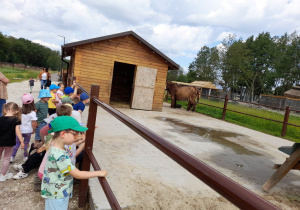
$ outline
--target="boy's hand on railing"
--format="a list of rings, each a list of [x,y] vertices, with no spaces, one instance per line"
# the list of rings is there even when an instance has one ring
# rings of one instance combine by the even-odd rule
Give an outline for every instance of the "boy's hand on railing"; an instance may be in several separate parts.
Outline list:
[[[106,170],[101,170],[96,172],[98,172],[98,177],[106,177],[108,174]]]

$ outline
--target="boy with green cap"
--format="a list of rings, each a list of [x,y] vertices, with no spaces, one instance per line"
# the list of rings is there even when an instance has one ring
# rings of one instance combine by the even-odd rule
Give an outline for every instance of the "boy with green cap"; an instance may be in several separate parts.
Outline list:
[[[64,145],[71,145],[74,141],[79,132],[85,132],[88,128],[80,126],[78,122],[73,118],[69,116],[61,116],[56,118],[50,123],[51,129],[47,132],[50,133],[54,132],[52,141],[53,143],[49,150],[49,152],[44,172],[42,184],[41,189],[42,189],[41,194],[45,198],[45,209],[68,209],[69,198],[72,193],[73,189],[73,177],[77,179],[87,179],[95,177],[103,177],[107,176],[106,170],[94,171],[80,171],[72,164],[67,152],[64,147]]]

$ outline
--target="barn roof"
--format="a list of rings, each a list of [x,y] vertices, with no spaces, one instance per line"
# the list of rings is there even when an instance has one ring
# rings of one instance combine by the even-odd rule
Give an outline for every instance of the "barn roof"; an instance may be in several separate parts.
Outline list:
[[[85,44],[101,41],[115,38],[125,36],[131,35],[137,39],[142,43],[144,44],[154,52],[160,56],[164,59],[165,59],[168,64],[169,68],[169,70],[178,70],[180,66],[156,48],[141,37],[134,32],[132,31],[128,31],[126,32],[125,32],[109,35],[96,38],[89,39],[76,42],[68,43],[62,46],[63,57],[66,57],[71,55],[74,47]]]
[[[192,86],[204,88],[211,89],[215,89],[215,90],[219,89],[211,82],[207,81],[195,81],[191,83],[186,83],[182,82],[172,81],[174,83],[181,85]]]
[[[284,95],[285,97],[294,98],[300,99],[300,87],[299,85],[295,85],[297,86],[294,86],[289,90],[284,93]]]

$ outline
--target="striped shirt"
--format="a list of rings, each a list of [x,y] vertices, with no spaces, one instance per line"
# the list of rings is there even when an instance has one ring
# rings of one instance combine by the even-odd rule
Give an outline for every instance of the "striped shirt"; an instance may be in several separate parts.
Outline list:
[[[35,104],[35,107],[37,111],[36,115],[38,119],[37,120],[38,123],[45,123],[44,119],[47,118],[48,110],[48,102],[43,103],[41,100],[39,101]]]

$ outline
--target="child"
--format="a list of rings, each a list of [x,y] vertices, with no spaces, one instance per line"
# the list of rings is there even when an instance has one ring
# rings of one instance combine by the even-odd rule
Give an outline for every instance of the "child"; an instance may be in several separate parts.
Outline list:
[[[63,95],[64,95],[63,90],[64,92],[64,87],[63,83],[58,83],[59,88],[60,87],[57,91],[56,96],[56,100],[60,102],[56,105],[61,105],[62,104],[61,100]]]
[[[30,95],[25,93],[22,97],[22,104],[23,102],[22,111],[22,117],[21,121],[22,123],[20,127],[21,133],[22,133],[22,137],[24,137],[24,145],[25,143],[23,161],[25,162],[26,161],[28,156],[27,150],[30,140],[32,132],[33,133],[34,133],[37,126],[36,119],[37,121],[36,112],[35,114],[34,98]],[[20,141],[18,137],[16,139],[16,144],[13,151],[10,162],[13,162],[20,145]]]
[[[52,97],[51,98],[48,102],[48,114],[51,115],[55,113],[56,113],[56,104],[60,102],[56,100],[56,95],[57,91],[60,87],[54,84],[51,84],[49,87],[50,93]]]
[[[79,125],[79,123],[73,118],[69,116],[61,116],[54,119],[50,124],[52,129],[48,133],[54,132],[53,139],[52,138],[53,143],[49,150],[49,154],[47,160],[44,172],[42,185],[41,188],[42,189],[41,194],[45,198],[45,209],[54,209],[59,207],[61,209],[68,209],[69,198],[72,193],[73,189],[73,177],[77,179],[87,179],[95,177],[103,177],[107,176],[106,170],[94,171],[80,171],[72,164],[67,152],[65,150],[64,145],[69,145],[73,144],[74,140],[78,134],[78,132],[84,132],[88,129]]]
[[[40,166],[42,162],[46,152],[45,144],[39,148],[34,154],[30,155],[27,161],[23,164],[14,164],[13,167],[15,170],[20,171],[12,178],[17,180],[22,179],[28,177],[28,173],[33,169],[38,166]],[[72,109],[70,107],[63,105],[57,107],[57,116],[61,116],[65,115],[66,116],[70,116],[71,114]],[[41,138],[44,138],[44,136],[48,135],[48,130],[50,129],[48,125],[45,125],[40,131]],[[42,179],[43,173],[43,169],[41,173],[40,171],[39,174],[40,179]],[[85,143],[81,139],[80,143]],[[53,119],[49,117],[48,119],[50,118],[52,122]],[[82,150],[78,150],[79,153]],[[76,146],[75,149],[76,151]],[[76,153],[77,155],[77,150]]]
[[[83,112],[85,108],[85,104],[89,102],[89,97],[86,93],[82,93],[80,96],[80,99],[81,101],[74,105],[73,108],[73,109],[79,111],[77,112],[81,113]]]
[[[12,173],[8,173],[9,163],[10,158],[12,154],[14,145],[16,144],[16,137],[17,135],[20,140],[22,149],[24,148],[24,144],[21,133],[20,129],[21,121],[20,122],[21,115],[21,111],[17,104],[12,102],[3,105],[2,113],[2,117],[0,117],[0,159],[1,161],[2,153],[4,153],[1,171],[0,178],[0,182],[4,182],[8,179],[12,178],[13,174]]]
[[[40,134],[40,129],[44,127],[46,124],[47,123],[43,120],[46,118],[47,118],[48,108],[48,102],[51,97],[52,97],[49,90],[45,89],[41,89],[39,93],[39,98],[42,99],[35,104],[35,105],[37,117],[37,127],[35,131],[35,143],[34,147],[38,147],[38,144],[41,140],[44,144],[44,139],[41,139]]]
[[[63,96],[62,97],[62,98],[66,97],[70,97],[68,98],[72,99],[76,97],[77,97],[77,90],[78,88],[76,83],[74,80],[72,87],[69,87],[65,88],[64,93],[65,91],[65,95]]]
[[[29,85],[30,87],[30,93],[32,93],[33,85],[34,87],[34,81],[32,76],[29,81],[28,87]]]

